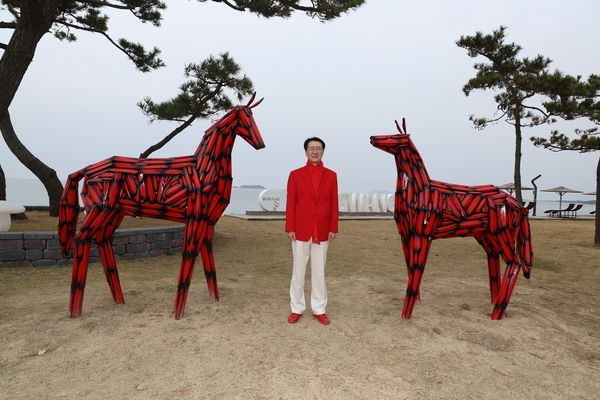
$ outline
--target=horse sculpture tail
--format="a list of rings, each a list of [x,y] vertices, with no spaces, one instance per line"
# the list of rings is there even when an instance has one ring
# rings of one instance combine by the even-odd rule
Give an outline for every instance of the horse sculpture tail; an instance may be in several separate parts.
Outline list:
[[[528,216],[527,217],[528,212],[525,208],[521,212],[521,218],[519,230],[518,235],[518,242],[519,256],[521,260],[522,269],[524,278],[530,279],[530,274],[533,263],[533,252],[531,240],[530,227]]]
[[[59,217],[58,232],[59,240],[62,252],[67,255],[71,248],[74,240],[78,219],[80,206],[79,205],[79,189],[78,184],[85,174],[85,170],[80,170],[68,176],[59,204]]]

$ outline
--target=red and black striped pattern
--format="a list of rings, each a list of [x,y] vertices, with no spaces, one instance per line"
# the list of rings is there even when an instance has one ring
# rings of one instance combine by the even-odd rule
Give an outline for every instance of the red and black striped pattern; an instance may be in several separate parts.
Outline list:
[[[410,319],[415,302],[419,297],[419,288],[432,240],[444,238],[473,236],[487,253],[491,298],[494,308],[490,317],[494,320],[502,319],[509,302],[521,266],[524,276],[529,279],[533,258],[528,212],[513,196],[492,185],[468,186],[431,180],[420,155],[406,131],[405,120],[401,126],[396,122],[399,135],[371,136],[371,144],[375,147],[394,155],[398,172],[394,216],[400,234],[408,271],[408,285],[401,318]],[[507,263],[504,277],[500,279],[500,256]],[[520,259],[515,250],[515,242],[518,247]]]
[[[119,280],[111,238],[125,216],[165,219],[185,224],[182,248],[182,255],[176,299],[173,312],[177,320],[182,317],[197,255],[201,255],[210,295],[217,301],[219,297],[212,247],[213,228],[229,204],[232,185],[231,154],[236,135],[240,136],[256,149],[265,147],[259,130],[254,120],[251,109],[259,104],[262,99],[253,104],[254,95],[246,105],[236,106],[207,130],[194,155],[170,158],[143,159],[123,157],[113,157],[89,166],[69,175],[60,202],[58,233],[62,251],[68,254],[74,242],[70,306],[71,317],[75,318],[81,315],[91,241],[95,240],[114,302],[123,304],[124,300]],[[79,210],[78,182],[83,179],[81,196],[87,215],[76,233]]]

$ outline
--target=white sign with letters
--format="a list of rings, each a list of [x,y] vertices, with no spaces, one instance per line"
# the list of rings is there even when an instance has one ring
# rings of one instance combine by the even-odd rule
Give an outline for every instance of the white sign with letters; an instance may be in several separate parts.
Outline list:
[[[339,192],[339,212],[394,212],[394,194],[359,193],[353,193]]]
[[[346,212],[385,213],[394,211],[394,202],[395,198],[394,194],[382,193],[353,193],[339,192],[339,212]],[[261,192],[258,197],[258,201],[259,205],[263,211],[276,211],[282,202],[281,195],[277,190],[267,189]]]
[[[276,211],[278,206],[281,204],[281,197],[278,191],[276,191],[271,189],[267,189],[262,191],[259,195],[258,200],[260,207],[265,211]]]

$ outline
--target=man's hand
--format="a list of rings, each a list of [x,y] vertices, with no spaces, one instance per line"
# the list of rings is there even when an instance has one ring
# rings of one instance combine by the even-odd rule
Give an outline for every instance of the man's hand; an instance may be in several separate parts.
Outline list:
[[[333,232],[329,232],[328,237],[328,241],[333,241],[331,240],[335,239],[336,235],[337,234]]]
[[[295,232],[287,232],[288,239],[291,241],[295,241],[296,239],[296,237]]]

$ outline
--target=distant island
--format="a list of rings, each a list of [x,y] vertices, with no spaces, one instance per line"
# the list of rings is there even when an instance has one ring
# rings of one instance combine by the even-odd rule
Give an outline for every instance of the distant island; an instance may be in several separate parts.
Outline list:
[[[233,186],[237,188],[248,189],[267,189],[264,186],[260,185],[243,185],[239,186]]]

